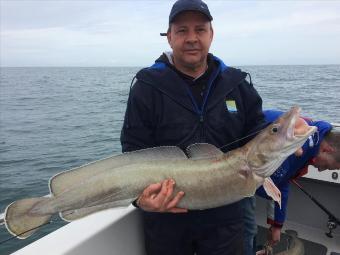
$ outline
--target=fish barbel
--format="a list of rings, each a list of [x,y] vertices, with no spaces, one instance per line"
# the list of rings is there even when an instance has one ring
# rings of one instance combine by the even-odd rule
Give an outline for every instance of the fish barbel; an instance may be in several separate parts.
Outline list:
[[[85,216],[94,212],[109,208],[128,205],[139,196],[146,187],[153,183],[157,183],[170,178],[176,181],[175,194],[180,190],[186,192],[177,207],[190,209],[203,209],[212,208],[232,203],[248,196],[252,196],[260,185],[264,186],[267,193],[280,203],[280,192],[270,180],[269,176],[277,169],[286,158],[300,148],[310,135],[315,132],[316,127],[309,127],[298,134],[294,134],[295,123],[299,117],[300,108],[294,107],[282,116],[278,120],[264,129],[253,139],[242,147],[226,153],[209,144],[195,144],[188,147],[185,153],[177,147],[158,147],[120,154],[60,173],[52,177],[49,182],[50,192],[50,197],[43,197],[23,199],[13,202],[6,208],[4,220],[8,231],[19,238],[24,239],[31,235],[35,230],[31,230],[48,222],[53,214],[59,213],[61,218],[67,221],[71,221]]]

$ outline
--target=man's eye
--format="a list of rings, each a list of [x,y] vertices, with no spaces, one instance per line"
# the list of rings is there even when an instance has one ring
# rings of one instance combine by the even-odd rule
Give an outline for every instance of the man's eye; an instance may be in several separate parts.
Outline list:
[[[182,33],[186,31],[186,28],[182,27],[181,27],[179,28],[178,28],[175,30],[177,34],[178,33]]]
[[[200,28],[196,30],[198,33],[202,33],[206,31],[204,28]]]

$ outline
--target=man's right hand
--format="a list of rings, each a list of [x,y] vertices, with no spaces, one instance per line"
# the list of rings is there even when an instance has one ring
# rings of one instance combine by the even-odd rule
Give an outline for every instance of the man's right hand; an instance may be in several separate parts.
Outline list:
[[[188,211],[187,209],[177,207],[177,205],[184,195],[183,191],[178,192],[174,197],[172,196],[174,189],[175,181],[171,179],[167,180],[162,181],[164,182],[152,184],[147,187],[139,197],[137,201],[137,205],[142,209],[146,211],[153,212],[165,212],[180,213],[184,213]]]

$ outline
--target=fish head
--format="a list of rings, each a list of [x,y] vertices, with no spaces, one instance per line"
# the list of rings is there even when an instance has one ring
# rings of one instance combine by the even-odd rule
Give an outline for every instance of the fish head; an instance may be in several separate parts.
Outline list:
[[[274,173],[277,168],[281,165],[286,158],[297,151],[316,130],[316,127],[310,126],[300,118],[299,119],[301,109],[298,107],[292,107],[290,110],[281,116],[274,122],[263,130],[252,140],[247,145],[249,146],[246,159],[249,167],[259,176],[263,177],[267,177]]]

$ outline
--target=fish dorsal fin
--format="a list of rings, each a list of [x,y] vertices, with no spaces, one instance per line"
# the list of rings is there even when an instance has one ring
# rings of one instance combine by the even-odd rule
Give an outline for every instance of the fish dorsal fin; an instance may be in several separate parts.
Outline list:
[[[179,148],[174,146],[163,146],[157,147],[144,149],[125,153],[113,156],[96,161],[90,163],[67,171],[62,172],[54,176],[50,180],[50,189],[51,193],[55,196],[69,189],[73,186],[83,182],[89,179],[106,171],[111,171],[119,167],[127,165],[132,164],[143,162],[159,160],[178,159],[187,159],[187,157],[183,151]]]
[[[263,187],[268,196],[272,198],[273,200],[277,202],[281,210],[281,193],[279,189],[276,186],[270,177],[264,179]]]
[[[223,155],[223,152],[213,145],[212,144],[204,143],[197,143],[187,147],[186,152],[189,158],[192,159],[196,160],[199,159],[214,158],[219,157]]]
[[[137,163],[141,160],[146,161],[155,160],[159,160],[180,159],[187,159],[187,157],[183,151],[178,147],[174,146],[159,146],[161,147],[156,147],[143,149],[135,151],[129,152],[124,153],[117,156],[121,156],[124,157],[128,156],[130,162],[131,160],[132,164]]]

